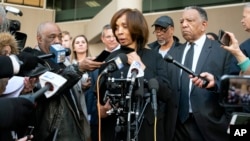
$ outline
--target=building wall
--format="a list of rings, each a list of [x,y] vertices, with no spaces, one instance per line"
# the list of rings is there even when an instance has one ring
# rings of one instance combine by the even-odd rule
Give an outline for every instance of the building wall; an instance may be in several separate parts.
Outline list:
[[[7,13],[7,17],[8,19],[19,20],[21,23],[21,30],[18,32],[22,32],[27,34],[27,37],[26,46],[34,47],[36,44],[36,35],[37,27],[41,22],[46,21],[54,21],[55,17],[55,12],[54,10],[38,8],[30,7],[26,6],[14,5],[8,5],[17,8],[21,10],[23,14],[23,16],[17,16],[11,13]]]
[[[204,7],[208,14],[208,27],[207,32],[213,32],[218,33],[218,30],[221,29],[235,33],[236,37],[240,43],[249,37],[248,33],[244,31],[240,22],[242,15],[243,4],[232,4],[234,5],[229,5],[210,7]],[[19,17],[9,14],[8,15],[13,19],[17,19],[21,21],[21,31],[28,34],[28,38],[25,46],[32,46],[36,45],[36,28],[40,22],[48,20],[54,21],[54,11],[52,10],[23,7],[19,7],[23,12],[23,16]],[[176,11],[169,11],[156,13],[144,14],[149,26],[150,33],[149,42],[155,41],[155,36],[153,33],[154,28],[151,26],[156,18],[162,15],[167,15],[172,17],[174,21],[175,25],[175,35],[180,38],[180,42],[185,42],[181,35],[180,28],[179,20],[181,16],[182,10]],[[88,34],[86,34],[86,29],[87,31],[88,24],[94,24],[99,25],[97,26],[108,24],[100,20],[98,24],[96,20],[92,23],[91,20],[81,20],[83,21],[68,22],[64,22],[58,23],[62,30],[69,30],[73,37],[79,34],[85,34],[88,38]],[[100,41],[95,40],[94,42],[91,42],[90,47],[91,54],[94,56],[101,52],[103,46]],[[99,38],[100,32],[101,27],[95,27],[97,28],[88,29],[88,33],[90,29],[91,31],[98,33],[95,37]],[[108,12],[111,14],[106,13],[98,16],[102,16],[110,20],[114,12]]]

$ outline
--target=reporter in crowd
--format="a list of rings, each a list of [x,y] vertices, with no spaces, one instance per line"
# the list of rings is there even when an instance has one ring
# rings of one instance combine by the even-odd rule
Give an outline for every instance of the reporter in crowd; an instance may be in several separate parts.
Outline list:
[[[144,79],[149,80],[152,78],[156,78],[159,83],[159,89],[157,95],[158,101],[167,101],[168,97],[170,97],[171,93],[170,85],[167,79],[164,66],[164,61],[160,55],[154,51],[146,48],[146,44],[148,40],[149,31],[147,23],[144,17],[141,12],[136,9],[125,8],[118,11],[114,14],[111,20],[111,27],[115,36],[117,40],[121,45],[120,49],[113,52],[110,55],[106,60],[107,61],[115,57],[119,54],[124,53],[127,55],[128,60],[121,69],[110,73],[111,76],[115,78],[121,78],[119,77],[127,78],[128,71],[132,62],[136,61],[140,65],[140,70],[144,71]],[[114,141],[118,139],[120,134],[120,140],[125,140],[126,136],[126,130],[121,133],[116,132],[115,127],[116,127],[117,117],[116,115],[108,115],[106,112],[111,109],[108,99],[104,104],[103,100],[107,87],[105,83],[100,83],[100,99],[99,103],[104,107],[100,109],[101,123],[101,141]],[[163,141],[167,140],[164,134],[164,125],[162,121],[162,116],[165,112],[164,109],[158,109],[157,122],[157,135],[154,136],[154,111],[150,105],[147,105],[145,112],[143,113],[144,119],[143,117],[141,128],[139,129],[138,140],[141,141],[152,141],[156,136],[158,141]],[[109,89],[109,92],[112,93],[121,92],[119,88]],[[105,66],[104,66],[98,71],[101,73]],[[132,97],[136,95],[133,92]],[[127,93],[128,89],[123,92]],[[143,91],[142,94],[143,96],[145,91]]]
[[[90,57],[89,45],[88,40],[86,36],[81,34],[82,35],[78,35],[73,38],[71,48],[70,60],[71,64],[76,64],[80,62],[88,57]],[[90,125],[88,121],[89,120],[88,117],[86,101],[85,94],[86,94],[86,90],[88,90],[92,84],[91,83],[91,78],[89,77],[92,72],[93,71],[90,71],[88,72],[83,73],[81,78],[78,82],[74,87],[80,93],[78,96],[78,100],[82,102],[80,103],[82,107],[82,108],[85,118],[84,126],[85,128],[85,132],[88,131],[90,132]]]
[[[239,45],[238,41],[235,37],[233,33],[226,31],[226,35],[227,33],[230,37],[230,45],[228,46],[222,45],[221,47],[230,52],[236,59],[238,63],[237,64],[241,71],[239,74],[250,74],[250,61],[248,57],[244,54]]]
[[[55,96],[49,99],[42,99],[37,102],[37,107],[36,107],[34,124],[35,128],[34,133],[34,140],[45,140],[49,138],[57,137],[57,140],[71,140],[78,141],[87,140],[89,131],[84,130],[84,117],[80,103],[81,103],[77,96],[79,93],[72,88],[81,77],[81,72],[89,70],[93,70],[99,67],[102,63],[93,61],[93,58],[86,58],[77,64],[76,69],[72,69],[72,66],[67,66],[62,63],[57,64],[50,59],[44,59],[46,66],[52,71],[61,75],[67,79],[66,85],[62,87],[63,89],[59,90]],[[27,50],[37,56],[50,53],[50,49],[51,45],[56,44],[61,44],[62,40],[62,35],[61,31],[59,27],[56,23],[52,22],[43,22],[38,26],[37,31],[37,39],[38,45],[33,49],[28,48],[23,50]]]
[[[9,32],[1,32],[0,35],[0,51],[1,55],[9,56],[10,55],[15,55],[19,54],[19,51],[17,41],[15,38],[16,37]],[[36,80],[35,78],[23,77],[21,77],[19,76],[20,79],[17,80],[21,80],[21,78],[23,78],[24,83],[24,87],[22,89],[22,93],[26,93],[31,91],[33,89],[32,85],[36,82]],[[11,82],[14,82],[17,77],[14,77],[10,78],[6,78],[0,79],[0,83],[6,83],[3,81],[7,81],[11,79],[10,83]],[[13,88],[15,86],[9,86]],[[13,83],[12,84],[8,84],[8,85],[12,85]]]
[[[62,46],[66,48],[71,48],[72,41],[72,37],[68,31],[62,31]]]
[[[34,108],[34,105],[29,100],[22,98],[0,98],[0,115],[1,113],[0,120],[0,140],[8,141],[9,140],[13,140],[13,137],[7,135],[12,130],[16,130],[22,127],[28,126],[27,122],[30,115]],[[8,54],[10,48],[6,47],[7,48],[3,48],[4,52],[1,52],[0,61],[2,66],[4,66],[5,67],[1,68],[0,74],[0,78],[4,78],[19,74],[20,76],[22,73],[22,71],[29,71],[33,69],[37,66],[38,61],[37,57],[24,52],[17,55],[6,56],[2,56]],[[8,20],[6,16],[5,10],[3,6],[0,6],[0,29],[1,35],[2,35],[6,34],[2,32],[7,32],[9,28],[9,24]],[[33,138],[32,134],[29,138],[26,136],[18,140],[16,136],[15,138],[16,140],[21,141],[25,141]],[[5,44],[1,41],[0,45]],[[13,53],[18,53],[13,50],[12,54]],[[5,39],[1,38],[0,41]],[[11,48],[12,46],[14,44],[11,44]],[[28,63],[29,60],[33,60],[29,62]]]
[[[8,32],[1,32],[0,35],[0,55],[8,56],[12,54],[18,54],[19,51],[17,47],[17,43],[13,35],[12,35]],[[0,97],[1,95],[5,90],[8,83],[9,78],[8,77],[6,78],[1,78],[0,81]]]
[[[243,27],[243,28],[246,32],[250,32],[250,4],[249,2],[244,5],[242,13],[242,17],[241,21],[240,21]],[[238,61],[240,61],[235,59],[237,58],[232,58],[231,64],[230,67],[230,74],[238,75],[240,73],[241,69],[238,64]],[[240,45],[239,46],[242,51],[243,54],[247,57],[249,57],[250,55],[250,47],[249,49],[250,44],[250,40],[249,38],[244,41],[245,42],[240,43]]]
[[[29,71],[33,69],[37,66],[38,62],[38,58],[37,57],[26,52],[23,52],[17,55],[4,56],[0,56],[0,59],[1,65],[6,66],[2,68],[0,72],[0,78],[4,78],[13,76],[14,75],[22,75],[22,72],[25,71]]]
[[[32,102],[27,99],[23,98],[0,98],[0,114],[1,112],[0,121],[0,140],[5,141],[11,141],[14,139],[20,138],[18,137],[21,135],[17,136],[17,135],[14,131],[24,132],[23,131],[24,128],[25,130],[28,126],[31,119],[31,117],[32,113],[35,108],[35,106]],[[29,138],[26,136],[17,141],[25,141]],[[11,136],[11,132],[14,133],[15,136]],[[32,139],[33,138],[33,134],[32,136],[28,139]]]
[[[92,141],[98,141],[98,115],[97,104],[96,89],[96,85],[99,69],[93,70],[95,71],[90,72],[91,83],[91,87],[85,92],[86,101],[88,114],[89,116],[89,120],[91,128],[91,137]],[[111,53],[119,49],[120,49],[120,45],[117,41],[114,35],[111,27],[110,24],[107,24],[103,26],[101,34],[101,39],[105,47],[105,50]]]

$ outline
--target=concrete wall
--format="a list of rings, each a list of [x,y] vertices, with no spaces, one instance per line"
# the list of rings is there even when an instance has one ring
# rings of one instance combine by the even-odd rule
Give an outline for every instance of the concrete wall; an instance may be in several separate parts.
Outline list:
[[[246,32],[243,29],[240,22],[242,15],[243,4],[236,4],[232,5],[228,5],[212,7],[203,7],[207,10],[209,22],[207,32],[213,32],[218,33],[218,30],[222,28],[222,29],[233,32],[236,36],[239,42],[241,42],[248,38],[250,35]],[[103,17],[98,20],[94,19],[94,23],[90,18],[90,20],[86,20],[71,22],[64,22],[58,23],[62,30],[67,30],[71,32],[72,36],[75,36],[79,34],[84,34],[91,40],[90,49],[92,55],[96,55],[102,51],[103,46],[98,38],[100,37],[100,32],[103,25],[107,24],[108,19],[111,19],[114,9],[110,8],[111,11],[102,12],[98,14],[98,17]],[[36,43],[36,28],[39,23],[43,21],[49,20],[54,21],[54,11],[50,10],[22,7],[20,7],[24,14],[21,18],[8,13],[12,19],[16,19],[20,20],[22,24],[21,31],[28,34],[28,39],[25,46],[34,46]],[[156,18],[162,15],[168,15],[172,17],[174,21],[175,25],[175,35],[180,38],[181,42],[185,42],[181,35],[180,28],[179,20],[181,16],[182,10],[176,11],[169,11],[156,13],[144,14],[149,26],[150,33],[149,42],[155,41],[155,36],[153,33],[153,28],[151,26]],[[95,32],[95,35],[91,34]],[[105,18],[106,20],[101,20]]]
[[[208,16],[208,25],[207,32],[213,32],[218,34],[219,29],[222,29],[235,33],[236,36],[239,42],[243,41],[250,36],[249,33],[245,32],[242,27],[240,21],[242,17],[243,4],[239,4],[237,5],[229,5],[214,7],[203,7],[206,9]],[[148,22],[150,31],[152,33],[154,29],[155,28],[151,27],[152,24],[157,17],[163,15],[167,15],[173,18],[175,26],[175,35],[180,38],[181,41],[184,42],[184,40],[182,37],[180,30],[180,24],[179,20],[181,16],[182,10],[178,11],[174,11],[164,12],[159,13],[145,14],[145,16]],[[151,34],[149,41],[153,41],[155,38],[155,36]]]
[[[9,6],[15,7],[19,9],[23,12],[23,16],[17,16],[11,13],[7,13],[7,18],[15,20],[19,20],[21,23],[21,30],[18,32],[22,32],[27,34],[27,37],[26,46],[30,46],[32,47],[36,45],[36,35],[37,27],[41,22],[46,21],[54,21],[55,17],[55,11],[53,10],[38,8],[24,6],[16,5],[11,5]]]
[[[243,4],[236,4],[232,5],[228,5],[212,7],[203,7],[206,9],[208,16],[208,27],[207,32],[211,32],[218,33],[219,29],[223,29],[235,33],[236,36],[239,42],[241,42],[248,38],[250,36],[249,33],[245,32],[242,27],[240,21],[242,17]],[[153,33],[154,28],[152,27],[151,26],[156,18],[157,18],[162,15],[167,15],[172,17],[174,21],[175,25],[175,35],[180,38],[180,41],[183,42],[185,41],[182,37],[180,30],[180,25],[179,20],[181,16],[182,10],[177,10],[179,11],[169,11],[156,13],[144,14],[146,19],[148,22],[148,24],[150,32],[149,42],[151,42],[155,40],[155,36]],[[88,22],[90,22],[92,27],[91,29],[87,29],[86,30],[93,32],[99,31],[102,29],[98,26],[102,26],[106,24],[106,22],[102,22],[102,20],[98,22],[96,21],[95,20],[97,26],[99,27],[94,28],[93,23],[91,23],[91,21],[86,21],[78,22],[74,24],[68,23],[57,23],[65,30],[69,30],[74,35],[79,34],[83,34],[85,33],[85,29],[81,29],[86,25],[88,25]],[[90,47],[91,47],[92,56],[93,55],[95,55],[99,53],[103,48],[99,41],[97,45],[92,43]],[[99,13],[98,17],[99,16],[104,17],[107,19],[111,19],[113,13],[107,14],[107,10],[105,14]],[[88,38],[88,34],[85,34],[87,36]]]

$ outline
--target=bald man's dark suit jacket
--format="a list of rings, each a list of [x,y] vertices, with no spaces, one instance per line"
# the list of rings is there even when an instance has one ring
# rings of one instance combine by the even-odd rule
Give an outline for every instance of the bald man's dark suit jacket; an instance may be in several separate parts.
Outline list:
[[[213,91],[192,86],[191,95],[191,100],[193,113],[194,117],[198,124],[198,126],[204,137],[207,141],[223,141],[228,139],[226,132],[229,122],[225,115],[225,109],[219,105],[218,101],[219,95]],[[195,72],[197,74],[204,72],[208,72],[213,74],[218,81],[222,75],[228,73],[229,69],[229,60],[230,54],[221,48],[219,42],[206,39],[203,48],[199,57]],[[167,115],[166,132],[167,135],[172,141],[174,134],[176,122],[178,118],[178,107],[180,96],[180,84],[181,86],[180,77],[180,69],[172,63],[167,63],[167,74],[172,85],[174,95],[173,93],[172,99],[168,102],[167,111]],[[172,56],[176,61],[181,62],[186,43],[177,48],[174,48],[171,53]],[[218,90],[217,88],[212,90]],[[219,83],[217,80],[217,85]]]

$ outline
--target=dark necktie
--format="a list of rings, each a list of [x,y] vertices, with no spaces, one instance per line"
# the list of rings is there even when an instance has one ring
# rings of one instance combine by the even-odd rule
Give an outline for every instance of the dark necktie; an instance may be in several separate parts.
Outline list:
[[[189,86],[190,78],[188,76],[189,74],[184,71],[182,71],[182,74],[180,79],[181,83],[180,81],[181,92],[180,96],[179,113],[179,117],[181,122],[183,123],[188,119],[189,115]],[[185,66],[190,69],[192,69],[192,65],[194,52],[194,43],[190,43],[190,47],[186,54],[186,56],[184,62],[184,66]]]

